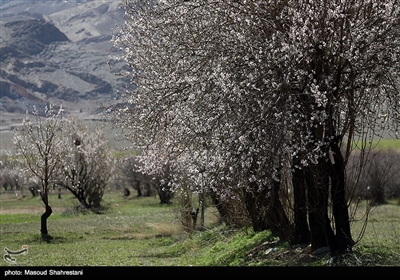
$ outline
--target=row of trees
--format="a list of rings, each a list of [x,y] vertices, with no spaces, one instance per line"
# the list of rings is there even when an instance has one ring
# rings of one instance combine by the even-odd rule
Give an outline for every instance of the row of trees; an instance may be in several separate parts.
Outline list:
[[[398,150],[393,149],[377,150],[375,149],[363,154],[357,152],[352,154],[348,161],[349,161],[347,169],[347,179],[350,183],[349,185],[354,187],[348,189],[349,192],[353,192],[355,197],[371,201],[371,205],[379,205],[386,204],[389,199],[396,199],[400,201],[400,154]],[[357,166],[359,166],[362,164],[363,168],[359,173]]]
[[[400,99],[397,82],[400,56],[399,27],[400,9],[397,1],[353,1],[331,0],[318,1],[270,0],[242,2],[238,1],[159,1],[123,0],[126,23],[112,41],[124,51],[124,58],[132,71],[123,74],[129,77],[136,89],[126,95],[126,106],[113,109],[116,124],[122,129],[140,155],[134,158],[139,169],[131,170],[133,177],[142,176],[156,180],[158,193],[168,203],[173,191],[196,192],[202,204],[206,196],[211,198],[218,210],[222,220],[230,226],[251,225],[255,231],[270,230],[282,240],[291,243],[311,243],[312,250],[329,245],[332,254],[341,253],[351,249],[354,244],[350,229],[349,204],[352,200],[347,191],[360,182],[347,179],[346,172],[355,142],[364,147],[381,131],[397,132]],[[50,187],[61,186],[72,192],[84,208],[98,207],[114,166],[101,131],[91,131],[77,122],[64,117],[62,109],[47,106],[43,115],[36,109],[24,121],[23,126],[15,131],[16,159],[20,160],[40,188],[40,194],[46,210],[42,217],[41,231],[44,238],[48,236],[46,220],[53,213],[48,198]],[[359,166],[354,177],[359,178],[364,166],[361,159]],[[132,178],[134,189],[141,190]]]
[[[171,172],[170,188],[177,191],[189,185],[193,192],[211,196],[223,219],[228,222],[233,212],[242,214],[250,220],[254,231],[270,230],[282,240],[292,243],[311,243],[312,250],[329,245],[332,254],[345,252],[355,245],[350,230],[348,186],[345,171],[355,140],[365,144],[376,136],[376,132],[387,131],[397,132],[400,98],[398,87],[400,49],[399,30],[400,6],[397,0],[382,1],[374,0],[359,1],[327,0],[320,1],[276,0],[239,1],[231,0],[203,1],[162,1],[124,0],[125,24],[111,41],[124,52],[123,58],[130,67],[130,72],[120,74],[128,76],[135,88],[126,95],[126,106],[115,110],[115,122],[123,129],[135,148],[142,152],[139,157],[143,172],[154,175],[161,174],[166,165]]]
[[[101,209],[101,202],[106,188],[113,184],[118,185],[121,180],[126,190],[130,186],[137,191],[138,196],[150,196],[157,192],[161,203],[170,203],[173,195],[167,185],[169,177],[167,168],[161,176],[150,176],[139,172],[139,165],[134,156],[130,155],[121,159],[112,155],[112,151],[103,131],[100,127],[90,128],[75,118],[68,118],[62,107],[57,108],[53,105],[48,105],[41,112],[36,106],[31,113],[27,113],[21,127],[16,128],[14,132],[14,143],[16,149],[11,162],[4,162],[5,167],[0,169],[2,186],[7,190],[8,188],[22,191],[28,187],[34,196],[39,195],[45,207],[45,211],[41,218],[41,232],[44,239],[48,239],[47,219],[53,213],[49,201],[50,190],[55,188],[68,190],[79,201],[81,210],[91,210],[96,212]]]
[[[120,177],[124,179],[121,183],[125,189],[125,196],[129,196],[130,192],[129,187],[136,191],[138,197],[147,196],[154,196],[156,193],[158,196],[161,204],[170,204],[173,197],[173,193],[170,188],[168,184],[171,179],[169,174],[170,172],[167,166],[163,169],[161,173],[156,176],[151,175],[141,172],[141,163],[137,160],[135,155],[131,155],[126,157],[122,161],[119,169]]]

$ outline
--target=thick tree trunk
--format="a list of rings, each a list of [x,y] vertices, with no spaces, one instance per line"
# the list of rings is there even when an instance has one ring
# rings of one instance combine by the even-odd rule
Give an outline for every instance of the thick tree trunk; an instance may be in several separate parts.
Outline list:
[[[294,235],[292,240],[294,244],[309,244],[310,240],[310,233],[308,225],[307,210],[306,185],[305,175],[303,169],[301,170],[296,168],[293,173],[292,181],[294,194]]]
[[[156,188],[160,201],[161,204],[169,204],[171,203],[171,199],[173,194],[169,189],[167,185],[168,184],[162,184],[158,186],[156,186]]]
[[[280,183],[275,180],[273,187],[271,188],[269,198],[265,198],[268,202],[268,207],[265,214],[268,227],[274,235],[277,235],[281,241],[286,242],[292,242],[293,232],[292,227],[284,209],[282,205],[279,197],[279,193]]]
[[[334,246],[331,250],[332,253],[343,253],[351,249],[354,244],[351,234],[349,217],[348,212],[348,208],[345,195],[345,171],[344,160],[339,147],[336,143],[332,143],[331,148],[333,152],[333,160],[331,172],[331,194],[333,206],[333,214],[335,222],[336,236]]]
[[[41,216],[41,234],[43,239],[47,241],[52,238],[48,235],[47,223],[47,219],[52,213],[52,209],[47,203],[45,206],[45,211]]]
[[[149,197],[153,195],[153,192],[151,187],[151,183],[146,182],[145,185],[145,197]]]
[[[138,180],[137,180],[134,185],[134,189],[138,190],[137,191],[137,197],[141,197],[143,196],[141,188],[141,182]]]
[[[279,182],[274,182],[274,184],[270,190],[266,186],[263,191],[253,193],[245,191],[244,193],[245,201],[245,205],[252,223],[253,229],[256,232],[267,230],[271,230],[272,234],[279,237],[280,241],[289,242],[291,239],[293,234],[291,225],[279,198],[279,189],[280,185]],[[256,187],[252,185],[251,189],[256,189]],[[268,189],[270,193],[266,194]]]
[[[84,198],[78,198],[79,201],[81,206],[86,210],[86,209],[90,209],[91,207],[86,201]]]
[[[268,190],[267,186],[263,186],[263,188],[259,191],[259,187],[256,182],[250,182],[248,187],[248,189],[253,191],[243,190],[244,204],[252,224],[253,230],[257,232],[263,231],[269,229],[266,219],[266,212],[269,206],[268,201],[267,194]],[[249,178],[254,175],[253,172],[259,168],[258,159],[257,161],[258,156],[254,154],[252,162],[250,171]],[[250,139],[255,142],[255,137],[252,135],[250,135]]]
[[[269,229],[266,221],[265,216],[266,207],[269,207],[268,203],[266,203],[267,198],[264,192],[261,193],[257,192],[251,192],[244,190],[244,198],[245,206],[251,221],[254,232],[258,232],[263,231]],[[257,188],[251,185],[250,189],[255,189]],[[260,201],[260,196],[261,198],[261,204]]]
[[[91,206],[87,203],[85,198],[83,189],[77,188],[79,189],[77,189],[67,186],[64,185],[64,187],[70,191],[78,200],[79,201],[81,206],[85,209],[89,209],[90,207]]]
[[[221,201],[216,193],[211,191],[209,194],[219,214],[221,223],[225,223],[228,226],[237,226],[233,223],[228,210],[223,202]]]
[[[331,249],[334,239],[334,234],[330,224],[328,213],[329,181],[328,173],[327,174],[324,162],[321,160],[318,165],[311,167],[307,169],[311,177],[310,181],[307,185],[308,209],[311,243],[312,252],[313,251],[319,248],[329,246]]]

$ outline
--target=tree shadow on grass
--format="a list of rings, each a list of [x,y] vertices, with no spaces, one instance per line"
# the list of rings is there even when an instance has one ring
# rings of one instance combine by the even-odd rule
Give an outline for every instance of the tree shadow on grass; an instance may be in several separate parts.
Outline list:
[[[39,244],[43,243],[56,244],[65,244],[77,242],[77,241],[82,240],[83,236],[82,235],[78,235],[62,236],[58,235],[54,236],[48,235],[44,237],[38,233],[37,235],[35,235],[30,238],[27,238],[23,241],[27,244]]]

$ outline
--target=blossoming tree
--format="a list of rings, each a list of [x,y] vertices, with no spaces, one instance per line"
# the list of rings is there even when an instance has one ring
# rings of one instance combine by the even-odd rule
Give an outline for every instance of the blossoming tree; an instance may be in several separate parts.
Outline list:
[[[90,209],[96,211],[100,210],[100,204],[108,182],[113,173],[114,164],[113,159],[110,153],[108,141],[106,139],[103,131],[99,128],[91,129],[76,119],[70,119],[69,124],[63,128],[66,132],[64,141],[68,143],[68,152],[63,160],[62,169],[62,175],[57,183],[71,192],[78,200],[84,210]]]
[[[85,209],[99,210],[101,200],[108,182],[111,177],[114,165],[104,133],[99,129],[93,131],[75,119],[65,117],[62,108],[57,109],[52,105],[46,106],[43,113],[35,106],[31,114],[27,113],[22,126],[17,128],[14,133],[14,142],[16,149],[15,159],[20,161],[24,172],[30,177],[34,179],[39,188],[40,196],[45,208],[45,212],[41,217],[41,232],[43,239],[48,241],[52,237],[48,234],[47,219],[53,213],[49,200],[49,193],[52,187],[59,186],[67,189],[74,195]]]
[[[130,69],[126,74],[136,88],[127,95],[127,107],[117,110],[117,119],[136,148],[142,151],[141,158],[147,172],[157,172],[161,167],[160,161],[168,164],[175,172],[175,189],[179,189],[180,182],[191,182],[193,191],[210,193],[217,201],[238,201],[246,209],[254,231],[269,229],[283,240],[295,243],[310,242],[313,250],[328,245],[332,253],[343,252],[353,247],[345,189],[345,168],[355,136],[366,142],[379,130],[397,131],[399,98],[398,78],[400,48],[399,35],[399,6],[396,1],[355,1],[335,0],[313,1],[286,0],[226,1],[146,1],[124,0],[126,23],[113,39],[114,44],[124,50],[124,58]],[[281,194],[285,192],[293,203],[292,207],[286,208]],[[328,210],[331,205],[334,220],[330,222]]]
[[[52,106],[46,106],[44,112],[40,112],[36,105],[31,114],[27,113],[26,117],[23,121],[22,127],[15,130],[13,139],[16,149],[16,159],[22,161],[25,168],[25,172],[29,173],[36,181],[39,187],[40,195],[42,201],[45,207],[45,211],[41,216],[41,235],[44,240],[50,240],[51,236],[48,234],[47,219],[52,213],[52,209],[49,202],[49,194],[50,188],[56,184],[59,178],[63,159],[67,153],[67,147],[61,136],[62,132],[61,128],[65,126],[66,120],[63,116],[63,108],[56,109]]]

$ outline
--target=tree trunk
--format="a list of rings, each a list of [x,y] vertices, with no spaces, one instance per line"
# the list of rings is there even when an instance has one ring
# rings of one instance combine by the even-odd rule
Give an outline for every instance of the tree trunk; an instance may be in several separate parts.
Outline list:
[[[372,199],[373,201],[373,205],[377,205],[375,206],[387,204],[384,193],[384,189],[385,189],[383,184],[381,183],[379,186],[378,184],[374,190],[374,195]]]
[[[310,240],[310,233],[308,225],[307,212],[306,189],[306,181],[304,171],[296,168],[293,172],[292,182],[293,186],[294,196],[294,235],[292,240],[294,244],[309,244]]]
[[[151,187],[151,183],[147,182],[145,184],[145,197],[149,197],[153,195],[153,192]]]
[[[48,235],[47,223],[47,219],[52,213],[52,209],[47,203],[45,206],[45,211],[41,216],[41,234],[43,239],[47,241],[48,241],[52,238]]]
[[[91,208],[91,207],[86,201],[84,198],[80,198],[78,199],[79,201],[81,206],[86,210]]]
[[[270,229],[273,234],[279,237],[280,241],[287,242],[291,242],[293,235],[293,231],[289,220],[281,203],[279,196],[279,192],[280,184],[278,181],[274,181],[272,188],[270,190],[270,194],[267,199],[267,196],[265,199],[269,205],[266,211],[265,218],[269,229]]]
[[[264,203],[267,198],[263,190],[261,193],[257,192],[251,192],[244,190],[244,197],[245,207],[247,211],[251,221],[254,232],[258,232],[263,231],[269,229],[265,219],[265,215],[266,207],[269,207],[268,203]],[[252,185],[249,189],[253,189],[254,190],[258,188]],[[261,204],[260,201],[260,196],[261,198]]]
[[[199,211],[199,206],[196,210],[192,210],[190,214],[191,214],[192,222],[193,230],[196,230],[197,224],[198,215]]]
[[[199,201],[201,208],[200,225],[200,229],[202,232],[205,228],[205,193],[203,192],[201,192],[199,196]]]
[[[322,159],[320,160],[318,165],[311,167],[307,168],[307,171],[311,176],[307,186],[308,207],[309,223],[310,227],[311,247],[313,251],[319,248],[333,245],[334,235],[328,215],[329,180],[325,165]]]
[[[141,182],[138,180],[137,180],[134,185],[134,189],[138,190],[137,191],[137,197],[142,197],[143,195],[141,189]]]
[[[124,197],[128,197],[130,194],[130,193],[129,189],[125,187],[124,190]]]
[[[84,190],[80,188],[76,189],[73,188],[66,185],[63,186],[68,190],[77,198],[80,203],[81,206],[85,209],[89,209],[90,207],[90,206],[86,201],[84,194]]]
[[[331,194],[333,206],[333,214],[335,222],[336,236],[334,246],[331,250],[332,253],[343,253],[351,249],[354,244],[351,234],[349,217],[348,212],[348,208],[345,196],[345,171],[344,160],[339,147],[337,143],[332,143],[331,148],[333,152],[333,160],[331,172]]]
[[[220,218],[220,222],[232,227],[236,226],[232,221],[231,216],[230,218],[229,212],[225,206],[225,202],[224,204],[219,198],[217,193],[212,191],[211,190],[209,194],[219,214]]]
[[[156,188],[160,201],[161,204],[169,204],[171,203],[172,193],[169,188],[168,185],[169,184],[161,184],[157,186],[156,187]]]

